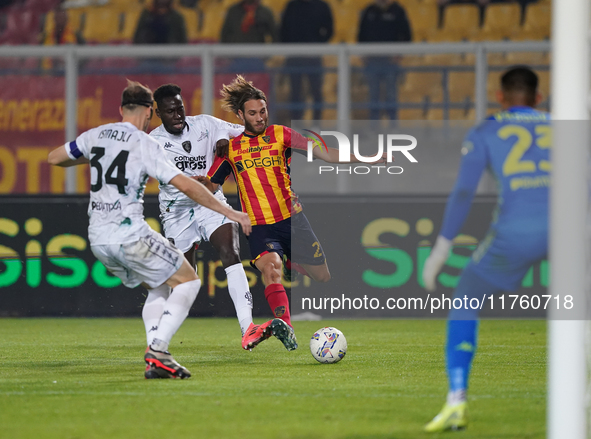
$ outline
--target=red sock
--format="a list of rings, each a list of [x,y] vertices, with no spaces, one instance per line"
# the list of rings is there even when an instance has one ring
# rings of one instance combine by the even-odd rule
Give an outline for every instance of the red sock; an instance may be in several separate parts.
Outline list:
[[[266,299],[269,304],[274,316],[281,319],[291,326],[290,314],[288,297],[282,284],[271,284],[265,288],[264,294]]]

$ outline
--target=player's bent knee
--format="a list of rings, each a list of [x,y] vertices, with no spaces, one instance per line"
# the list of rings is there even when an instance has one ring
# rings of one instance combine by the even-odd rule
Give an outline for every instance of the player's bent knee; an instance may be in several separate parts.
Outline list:
[[[331,280],[331,276],[329,272],[326,272],[322,273],[318,274],[320,275],[315,276],[314,280],[321,283],[329,282]]]

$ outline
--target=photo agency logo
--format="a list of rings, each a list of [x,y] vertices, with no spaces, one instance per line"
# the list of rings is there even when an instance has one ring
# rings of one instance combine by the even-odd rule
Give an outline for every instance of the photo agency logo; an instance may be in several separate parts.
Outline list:
[[[337,141],[339,154],[338,159],[342,165],[319,165],[319,174],[327,173],[356,175],[373,174],[401,174],[405,171],[402,166],[390,164],[394,161],[393,152],[400,152],[412,163],[419,163],[410,152],[417,146],[417,141],[414,136],[403,134],[379,134],[377,139],[378,147],[377,153],[372,156],[362,156],[359,150],[359,134],[353,134],[353,149],[351,146],[351,142],[348,136],[338,131],[321,131],[320,134],[310,130],[304,129],[304,136],[308,138],[307,151],[307,162],[313,162],[314,148],[318,148],[322,151],[329,151],[324,137],[329,136],[335,137]],[[359,162],[366,164],[351,164],[351,148],[354,156]],[[386,162],[377,163],[385,154]]]

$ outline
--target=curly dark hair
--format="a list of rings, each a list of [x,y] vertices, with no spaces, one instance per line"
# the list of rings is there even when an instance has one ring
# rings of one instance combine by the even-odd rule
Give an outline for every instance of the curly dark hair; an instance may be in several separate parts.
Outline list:
[[[154,92],[154,98],[158,106],[162,103],[163,99],[168,98],[174,97],[181,94],[181,89],[178,85],[174,84],[165,84],[157,88]]]

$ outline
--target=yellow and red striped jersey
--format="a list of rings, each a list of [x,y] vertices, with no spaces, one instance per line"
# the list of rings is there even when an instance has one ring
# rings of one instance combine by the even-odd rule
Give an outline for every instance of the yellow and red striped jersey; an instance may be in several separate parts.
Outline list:
[[[308,139],[287,127],[279,125],[271,125],[261,134],[257,136],[244,133],[232,140],[229,148],[228,157],[222,158],[217,157],[209,171],[208,175],[213,183],[222,184],[232,172],[235,177],[239,192],[242,208],[249,216],[253,225],[272,224],[288,218],[302,210],[300,203],[291,188],[291,180],[289,170],[291,159],[291,148],[306,150]]]

